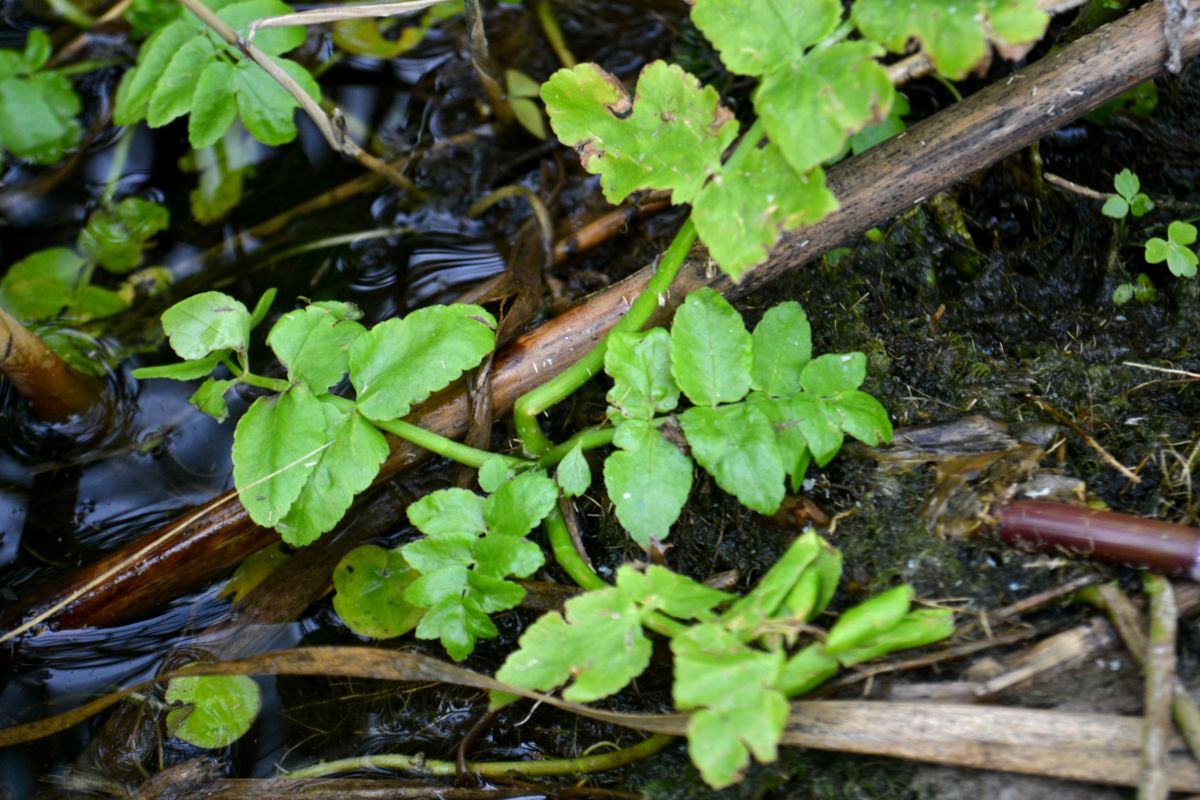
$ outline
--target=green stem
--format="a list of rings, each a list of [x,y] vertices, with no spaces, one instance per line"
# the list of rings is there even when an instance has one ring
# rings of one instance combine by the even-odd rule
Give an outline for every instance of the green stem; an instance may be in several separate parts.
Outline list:
[[[547,40],[559,61],[564,68],[571,69],[576,66],[577,61],[567,45],[565,37],[556,17],[552,5],[546,0],[539,0],[535,4],[535,12],[540,25]]]
[[[285,379],[270,378],[257,375],[248,371],[244,371],[238,377],[242,382],[255,387],[279,393],[286,391],[290,384]]]
[[[658,305],[660,295],[665,295],[682,265],[696,238],[695,229],[689,218],[679,231],[661,261],[655,273],[621,320],[616,323],[601,342],[570,368],[518,399],[514,407],[514,419],[516,430],[526,452],[531,455],[540,456],[552,449],[553,444],[542,431],[537,419],[540,414],[567,397],[602,370],[608,338],[615,333],[640,331]]]
[[[95,24],[95,19],[69,0],[48,0],[48,4],[52,10],[64,19],[79,28],[87,29]]]
[[[497,457],[504,458],[507,464],[518,465],[525,463],[520,459],[509,456],[498,455],[487,451],[474,448],[402,420],[391,420],[386,422],[374,421],[376,427],[433,453],[477,469],[490,459]]]
[[[131,143],[137,126],[128,126],[121,136],[112,152],[112,158],[109,168],[109,172],[102,198],[102,203],[106,206],[112,201],[126,166]]]
[[[119,58],[110,58],[108,59],[96,59],[76,62],[62,67],[56,67],[53,71],[61,75],[70,76],[86,73],[103,69],[121,64],[124,60]]]
[[[529,777],[580,774],[610,770],[646,758],[660,751],[672,741],[672,737],[662,734],[656,734],[635,745],[612,752],[569,759],[556,759],[498,762],[467,762],[466,767],[467,772],[484,777],[502,777],[515,774]],[[324,777],[343,772],[380,769],[401,770],[425,775],[454,776],[458,774],[458,765],[452,761],[429,760],[423,757],[398,754],[375,754],[320,763],[282,774],[280,778],[291,779]]]
[[[586,451],[610,444],[617,428],[609,427],[592,428],[581,431],[562,443],[553,447],[541,456],[536,463],[538,468],[547,469],[558,464],[564,458],[577,446]]]

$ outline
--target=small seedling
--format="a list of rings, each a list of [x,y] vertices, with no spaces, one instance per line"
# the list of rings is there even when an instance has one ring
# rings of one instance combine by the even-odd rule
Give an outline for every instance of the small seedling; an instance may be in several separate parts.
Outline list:
[[[1121,170],[1114,178],[1114,186],[1116,193],[1105,202],[1101,210],[1104,215],[1117,220],[1123,220],[1130,214],[1140,218],[1154,208],[1154,203],[1148,196],[1140,191],[1140,181],[1137,175],[1127,168]]]
[[[1186,222],[1176,220],[1169,223],[1166,240],[1155,236],[1146,242],[1145,253],[1146,262],[1152,264],[1166,262],[1171,273],[1178,277],[1196,277],[1198,258],[1190,246],[1196,242],[1197,230],[1195,226]]]

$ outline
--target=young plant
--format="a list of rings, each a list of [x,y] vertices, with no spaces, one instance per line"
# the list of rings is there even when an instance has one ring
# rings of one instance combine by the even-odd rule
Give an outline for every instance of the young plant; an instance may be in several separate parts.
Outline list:
[[[1197,230],[1195,226],[1187,222],[1175,220],[1169,223],[1166,240],[1159,237],[1153,237],[1146,242],[1145,251],[1146,263],[1157,264],[1165,261],[1171,273],[1178,277],[1196,277],[1198,259],[1196,253],[1190,248],[1197,240]]]
[[[1143,216],[1154,208],[1153,201],[1145,194],[1140,191],[1140,181],[1137,175],[1127,168],[1117,173],[1113,181],[1116,194],[1110,197],[1104,204],[1101,210],[1104,215],[1111,218],[1124,221],[1129,214],[1139,218]]]
[[[1197,238],[1196,228],[1191,223],[1174,219],[1168,224],[1167,238],[1153,237],[1145,242],[1144,257],[1147,264],[1166,263],[1171,273],[1178,277],[1192,277],[1196,275],[1198,260],[1196,253],[1191,249]],[[1127,168],[1121,170],[1114,178],[1114,187],[1117,193],[1108,199],[1102,208],[1102,214],[1120,221],[1122,235],[1127,216],[1142,217],[1154,208],[1154,203],[1147,195],[1141,192],[1139,177]],[[1113,304],[1122,305],[1133,299],[1141,301],[1154,299],[1155,294],[1147,276],[1139,274],[1136,283],[1123,283],[1117,286],[1113,293]]]
[[[37,164],[51,164],[60,160],[66,152],[78,146],[82,130],[77,118],[83,105],[69,78],[61,71],[43,69],[51,56],[51,43],[47,33],[37,28],[28,33],[23,51],[0,50],[0,164],[5,152]]]

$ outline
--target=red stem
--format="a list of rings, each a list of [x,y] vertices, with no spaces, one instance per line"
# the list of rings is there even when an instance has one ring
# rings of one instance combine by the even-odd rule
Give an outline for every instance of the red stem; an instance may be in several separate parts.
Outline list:
[[[1010,545],[1039,550],[1065,551],[1071,555],[1131,566],[1147,568],[1166,574],[1200,580],[1200,529],[1113,512],[1042,501],[1021,500],[1011,503],[1000,513],[998,531],[1000,539]]]

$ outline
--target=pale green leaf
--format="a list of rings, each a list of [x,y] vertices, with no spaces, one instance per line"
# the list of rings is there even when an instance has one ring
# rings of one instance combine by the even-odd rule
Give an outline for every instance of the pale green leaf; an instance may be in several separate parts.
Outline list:
[[[861,391],[854,390],[841,394],[832,400],[831,404],[842,419],[842,430],[867,445],[874,446],[891,440],[893,429],[886,410],[877,399]]]
[[[582,451],[581,447],[577,445],[562,460],[557,466],[555,474],[556,481],[566,497],[577,497],[583,495],[591,484],[592,477],[589,465]]]
[[[611,408],[609,416],[648,420],[653,418],[659,413],[673,410],[678,404],[679,390],[671,373],[671,337],[663,328],[655,328],[643,333],[616,332],[609,337],[605,357],[605,370],[614,380],[613,387],[606,396]]]
[[[523,474],[503,484],[485,500],[484,516],[487,529],[494,534],[523,537],[551,511],[557,501],[558,491],[553,481],[540,472]]]
[[[477,366],[494,346],[495,319],[481,307],[457,304],[448,306],[433,306],[418,310],[404,318],[387,320],[356,340],[351,349],[350,360],[351,380],[357,392],[360,411],[370,419],[389,420],[405,416],[414,404],[458,378],[463,371]]]
[[[787,301],[771,308],[765,313],[752,334],[753,348],[752,387],[774,397],[792,396],[802,389],[800,377],[812,354],[811,327],[804,309],[796,301]]]
[[[800,175],[794,173],[777,146],[771,142],[766,147],[752,150],[736,168],[726,165],[719,176],[705,186],[695,200],[692,218],[699,235],[720,267],[736,281],[749,269],[765,261],[783,231],[815,222],[837,208],[836,197],[826,188],[823,173],[818,167]]]
[[[324,392],[341,380],[347,371],[350,348],[355,340],[365,332],[363,326],[352,320],[341,320],[327,310],[314,306],[287,313],[275,323],[267,338],[267,343],[287,369],[289,380],[306,382],[315,394]]]
[[[752,339],[737,311],[715,290],[705,287],[691,293],[676,313],[671,332],[672,350],[672,373],[678,385],[691,401],[697,405],[713,406],[725,402],[736,402],[746,395],[751,385]]]
[[[162,325],[173,349],[181,358],[189,360],[203,358],[212,352],[229,349],[244,351],[248,345],[250,325],[250,314],[241,302],[220,292],[208,291],[189,297],[166,310],[162,316]]]
[[[786,67],[799,58],[804,50],[830,35],[841,20],[842,6],[838,0],[807,0],[802,10],[788,0],[696,0],[691,13],[692,20],[718,50],[724,64],[733,72],[755,76]]]
[[[56,316],[72,303],[74,291],[85,265],[83,260],[73,251],[67,248],[58,247],[37,251],[12,265],[0,282],[0,305],[17,318],[27,322],[48,320]]]
[[[953,612],[949,609],[920,609],[910,612],[892,627],[856,647],[839,653],[836,659],[844,666],[851,666],[902,650],[926,646],[945,639],[954,634]]]
[[[806,442],[813,459],[820,467],[826,464],[836,455],[844,440],[841,415],[824,400],[804,393],[778,403],[784,412],[785,425],[793,424],[798,427]]]
[[[824,354],[810,361],[803,369],[800,379],[803,389],[819,397],[828,397],[857,389],[865,379],[866,357],[860,352],[840,354]]]
[[[716,480],[720,487],[737,498],[744,505],[763,514],[775,514],[784,496],[785,467],[777,448],[775,431],[769,419],[751,404],[739,404],[717,408],[692,407],[683,413],[680,420],[694,459]]]
[[[610,498],[615,506],[617,518],[635,541],[648,548],[652,539],[665,540],[679,515],[690,491],[692,480],[692,462],[673,444],[663,439],[658,430],[648,423],[632,420],[622,424],[615,433],[614,444],[620,449],[609,456],[604,463],[604,480]]]
[[[415,628],[424,612],[403,599],[404,591],[417,576],[398,551],[368,545],[355,548],[345,555],[335,568],[333,574],[334,593],[333,606],[338,615],[356,634],[376,639],[385,639],[400,636]]]
[[[172,678],[168,684],[164,699],[168,704],[184,704],[186,708],[177,708],[167,712],[167,731],[173,736],[201,748],[215,749],[229,746],[249,730],[261,708],[261,693],[255,681],[246,675],[229,676],[201,676]]]
[[[436,537],[448,534],[468,533],[477,536],[487,531],[484,521],[484,498],[462,488],[449,488],[430,493],[408,506],[407,515],[411,523],[427,536]]]
[[[80,102],[68,78],[58,73],[42,72],[29,77],[12,77],[0,80],[0,152],[8,150],[18,157],[37,164],[51,164],[60,160],[66,152],[78,145],[81,135],[81,128],[74,116],[80,111]]]
[[[186,42],[173,54],[164,71],[157,81],[148,105],[146,119],[149,126],[153,128],[160,127],[187,113],[191,108],[201,73],[217,56],[216,46],[205,36],[195,36]]]
[[[674,203],[690,202],[710,175],[719,170],[721,155],[736,136],[738,126],[731,113],[719,104],[719,97],[712,87],[701,87],[698,81],[679,67],[657,60],[642,70],[633,102],[617,79],[589,62],[557,72],[543,85],[541,95],[558,139],[579,151],[586,170],[600,175],[606,199],[615,204],[639,189],[671,189]]]
[[[1131,202],[1133,198],[1140,190],[1140,181],[1137,175],[1127,168],[1118,172],[1113,178],[1114,187],[1120,196]]]
[[[228,418],[229,412],[228,407],[224,399],[224,394],[238,382],[232,379],[220,380],[209,377],[198,388],[189,399],[190,403],[199,410],[220,422],[224,422]],[[161,374],[153,377],[163,377]],[[191,364],[200,362],[187,362]]]
[[[908,612],[915,591],[908,585],[900,585],[879,595],[874,596],[842,613],[826,637],[825,648],[828,653],[835,656],[859,646],[890,630],[900,622]]]
[[[155,234],[167,228],[169,224],[169,213],[163,205],[135,197],[128,197],[112,208],[103,208],[92,214],[78,240],[79,252],[111,272],[122,273],[132,270],[142,262],[143,252]]]
[[[540,547],[535,543],[521,537],[498,534],[491,534],[481,539],[476,543],[474,552],[477,563],[476,571],[471,576],[482,575],[497,579],[510,575],[520,578],[528,577],[543,565],[545,557]],[[519,597],[514,603],[503,607],[508,608],[520,601]],[[509,587],[517,586],[509,583]]]
[[[285,541],[294,546],[307,545],[340,522],[356,496],[372,483],[389,452],[389,446],[383,434],[356,412],[351,401],[331,396],[318,397],[325,419],[325,447],[316,458],[317,462],[298,497],[275,527]]]
[[[461,531],[440,533],[436,538],[428,537],[404,545],[401,549],[406,561],[425,576],[451,567],[460,569],[473,564],[475,548],[480,540],[478,534]],[[422,598],[434,603],[443,598],[439,595],[435,598]],[[461,587],[456,587],[455,591],[461,591]],[[442,578],[452,573],[445,573]]]
[[[713,608],[732,598],[730,594],[710,587],[658,565],[650,565],[642,573],[626,563],[618,568],[616,585],[627,592],[644,611],[660,611],[679,619],[711,619]]]
[[[233,445],[234,479],[241,502],[255,522],[264,527],[274,527],[288,512],[320,461],[321,452],[328,447],[324,405],[301,384],[280,395],[258,398],[237,424]]]

